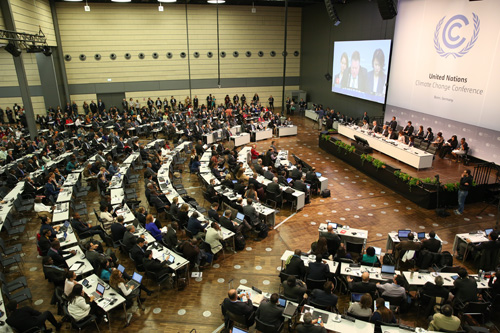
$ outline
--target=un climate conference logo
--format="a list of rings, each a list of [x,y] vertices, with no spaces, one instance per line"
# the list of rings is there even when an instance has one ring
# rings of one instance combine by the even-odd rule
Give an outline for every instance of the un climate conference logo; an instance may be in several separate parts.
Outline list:
[[[456,29],[460,30],[464,26],[469,25],[469,21],[465,15],[456,15],[452,17],[445,23],[441,34],[440,35],[441,27],[445,21],[446,15],[438,22],[434,35],[434,47],[439,55],[446,58],[451,55],[455,58],[461,57],[468,53],[472,48],[477,40],[480,29],[480,21],[478,16],[474,13],[472,13],[474,26],[473,34],[469,42],[462,48],[458,51],[452,51],[460,48],[466,42],[466,38],[460,36],[456,30]],[[442,42],[448,51],[443,50],[441,46],[440,39],[442,39]]]

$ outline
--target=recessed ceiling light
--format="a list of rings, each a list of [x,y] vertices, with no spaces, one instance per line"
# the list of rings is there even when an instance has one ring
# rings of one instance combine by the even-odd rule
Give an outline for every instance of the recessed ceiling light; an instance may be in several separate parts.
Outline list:
[[[133,0],[110,0],[113,2],[117,2],[124,3],[130,2]]]
[[[84,0],[65,0],[63,1],[70,2],[81,2]]]
[[[225,3],[225,0],[207,0],[207,3],[212,4],[221,4]]]
[[[158,0],[158,2],[167,3],[174,3],[178,1],[176,0]]]

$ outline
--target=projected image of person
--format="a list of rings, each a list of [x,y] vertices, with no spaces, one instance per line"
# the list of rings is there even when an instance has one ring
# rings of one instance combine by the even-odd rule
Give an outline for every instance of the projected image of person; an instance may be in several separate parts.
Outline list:
[[[372,64],[373,70],[368,73],[368,88],[367,92],[372,93],[380,94],[384,94],[385,90],[386,79],[386,75],[384,72],[385,56],[382,50],[380,48],[376,49],[373,55]]]
[[[348,61],[348,56],[346,52],[344,52],[341,57],[340,64],[340,69],[339,73],[335,75],[334,80],[336,88],[337,87],[339,87],[342,81],[344,74],[345,70],[347,69],[349,60]]]
[[[359,90],[365,92],[367,91],[367,72],[366,68],[360,66],[360,55],[358,51],[354,51],[351,57],[351,66],[345,70],[341,83],[342,88],[349,88]]]

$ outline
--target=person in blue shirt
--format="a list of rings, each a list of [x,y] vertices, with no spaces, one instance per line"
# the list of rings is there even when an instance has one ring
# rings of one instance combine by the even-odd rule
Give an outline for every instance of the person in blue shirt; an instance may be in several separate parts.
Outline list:
[[[205,233],[205,229],[204,227],[198,219],[199,215],[195,210],[191,216],[188,221],[188,224],[187,229],[190,231],[194,238],[199,239],[204,238]]]
[[[161,241],[162,239],[162,234],[160,230],[156,224],[155,223],[153,215],[149,214],[148,214],[146,218],[146,229],[157,241]]]
[[[322,106],[321,106],[315,111],[318,115],[318,129],[321,130],[322,128],[322,122],[325,115],[325,113]]]
[[[198,156],[196,156],[191,164],[190,169],[191,173],[195,173],[199,171],[199,168],[201,165],[200,161]]]
[[[77,163],[75,158],[74,155],[68,163],[67,163],[66,167],[66,171],[69,173],[70,173],[77,167],[78,163]]]
[[[117,173],[119,169],[118,165],[116,161],[113,161],[111,165],[109,166],[108,171],[111,175],[112,176],[113,176]]]
[[[46,197],[54,196],[53,197],[54,201],[56,200],[59,193],[60,193],[60,189],[56,186],[54,173],[50,173],[49,176],[49,177],[45,186],[45,193]]]
[[[363,256],[361,261],[362,261],[363,263],[374,264],[378,262],[378,257],[376,256],[374,247],[371,247],[371,246],[366,249],[366,253]]]

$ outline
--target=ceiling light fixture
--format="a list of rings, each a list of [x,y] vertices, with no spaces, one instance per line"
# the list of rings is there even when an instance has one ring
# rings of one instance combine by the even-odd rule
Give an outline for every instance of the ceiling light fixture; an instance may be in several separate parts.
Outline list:
[[[159,11],[162,12],[164,11],[164,7],[160,4],[158,8]]]
[[[254,5],[254,2],[252,2],[252,4],[251,13],[255,14],[256,13],[256,9]]]
[[[65,0],[63,1],[70,2],[81,2],[84,0]]]
[[[225,3],[225,0],[207,0],[207,3],[212,4],[221,4]]]
[[[125,3],[131,2],[133,0],[111,0],[112,2]]]
[[[91,8],[90,10],[90,5],[89,7],[87,0],[86,2],[86,6],[85,4],[84,9],[86,12],[90,12]]]
[[[174,3],[178,1],[176,0],[158,0],[158,2],[165,3]]]

